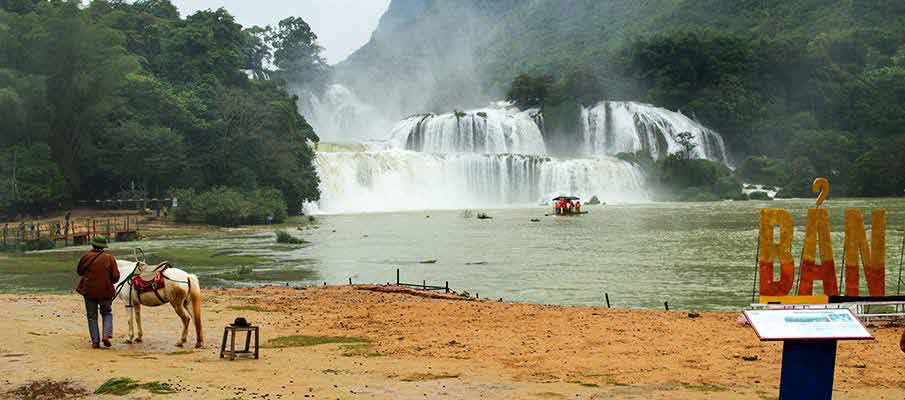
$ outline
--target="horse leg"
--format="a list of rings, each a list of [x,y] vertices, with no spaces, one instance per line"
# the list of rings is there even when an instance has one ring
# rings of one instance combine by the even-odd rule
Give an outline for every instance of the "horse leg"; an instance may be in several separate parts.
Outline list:
[[[200,290],[196,279],[195,286],[191,288],[187,296],[190,308],[188,309],[191,313],[195,328],[196,334],[196,348],[202,348],[204,344],[201,316],[201,295]],[[192,277],[187,278],[192,280]]]
[[[134,327],[133,323],[134,317],[134,310],[132,306],[127,304],[126,309],[129,314],[128,326],[129,328],[129,337],[127,341],[125,342],[128,344],[132,344],[134,339]]]
[[[135,317],[137,328],[137,338],[133,341],[136,343],[143,343],[143,333],[141,321],[141,306],[140,302],[136,302],[136,304],[133,304],[133,310]]]
[[[185,294],[170,297],[170,303],[181,320],[183,325],[183,328],[180,341],[177,342],[176,347],[182,347],[187,340],[187,336],[190,317],[189,317],[188,313],[184,307]]]

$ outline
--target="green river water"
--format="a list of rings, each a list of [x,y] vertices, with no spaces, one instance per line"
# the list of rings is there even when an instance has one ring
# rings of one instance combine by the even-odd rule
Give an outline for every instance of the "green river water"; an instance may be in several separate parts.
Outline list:
[[[345,284],[351,276],[354,283],[385,283],[395,281],[398,267],[404,282],[443,285],[448,281],[451,289],[507,301],[571,305],[604,305],[606,292],[613,307],[662,308],[665,300],[675,309],[734,310],[751,302],[759,208],[785,208],[793,214],[796,227],[793,255],[799,260],[807,209],[814,206],[813,200],[779,200],[770,202],[659,203],[586,207],[591,213],[575,217],[546,217],[547,207],[482,210],[494,219],[467,218],[463,211],[428,211],[320,216],[317,227],[292,232],[312,243],[302,247],[274,246],[272,236],[128,243],[121,246],[140,246],[150,251],[176,246],[204,247],[248,255],[265,255],[278,261],[255,267],[255,272],[237,279],[222,279],[223,268],[201,264],[179,266],[199,274],[205,287],[217,286]],[[825,204],[830,213],[836,263],[841,265],[844,208],[861,208],[869,225],[871,208],[887,208],[887,293],[895,295],[905,219],[905,199],[832,199]],[[0,289],[22,284],[37,289],[55,286],[42,280],[12,281],[7,277],[0,280]],[[421,261],[437,260],[429,265]]]

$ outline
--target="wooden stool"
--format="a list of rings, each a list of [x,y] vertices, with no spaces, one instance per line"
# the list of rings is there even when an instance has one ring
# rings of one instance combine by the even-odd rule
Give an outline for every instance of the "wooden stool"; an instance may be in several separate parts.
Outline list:
[[[254,359],[259,359],[259,328],[255,326],[239,327],[241,326],[226,326],[224,332],[221,345],[220,358],[224,358],[225,355],[228,355],[230,361],[235,360],[239,356],[248,356],[253,355]],[[240,332],[246,332],[246,337],[244,350],[237,351],[235,348],[236,335]],[[254,333],[254,352],[250,351],[250,344],[252,333]],[[226,351],[226,346],[228,335],[230,338],[230,349]]]

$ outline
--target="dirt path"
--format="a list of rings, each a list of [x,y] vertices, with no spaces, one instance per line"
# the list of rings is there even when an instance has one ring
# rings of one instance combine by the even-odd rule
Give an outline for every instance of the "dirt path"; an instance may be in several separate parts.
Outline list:
[[[140,389],[124,398],[288,399],[293,398],[349,399],[370,398],[393,399],[435,398],[588,399],[623,398],[652,399],[774,399],[779,376],[780,345],[760,343],[749,328],[737,326],[734,313],[703,313],[700,318],[689,319],[685,312],[646,311],[432,299],[401,293],[374,292],[351,287],[330,287],[301,290],[277,288],[247,289],[207,292],[204,310],[206,349],[174,348],[179,323],[171,309],[145,309],[145,344],[124,345],[127,325],[121,302],[114,305],[116,341],[112,350],[91,350],[87,343],[81,299],[74,295],[0,296],[0,394],[34,380],[70,380],[90,393],[110,377],[121,377],[170,383],[178,393],[158,396]],[[845,342],[840,345],[835,386],[837,399],[899,399],[905,397],[905,358],[897,348],[899,330],[874,327],[877,342]],[[222,361],[217,356],[222,327],[238,315],[262,326],[262,340],[303,334],[319,340],[326,336],[365,339],[360,343],[262,349],[262,360]]]

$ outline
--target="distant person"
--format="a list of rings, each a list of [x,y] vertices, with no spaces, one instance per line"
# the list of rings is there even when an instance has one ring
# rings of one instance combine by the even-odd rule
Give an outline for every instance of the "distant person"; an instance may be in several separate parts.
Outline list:
[[[554,209],[556,215],[561,214],[562,203],[560,202],[555,202],[554,205]]]
[[[580,201],[578,201],[575,203],[575,207],[576,213],[580,213],[581,211],[581,205]]]
[[[97,235],[91,241],[92,249],[81,258],[77,267],[77,272],[81,277],[76,291],[84,297],[88,323],[89,332],[93,348],[100,348],[101,341],[106,348],[111,346],[110,340],[113,335],[112,301],[116,295],[114,285],[120,278],[118,267],[114,256],[104,250],[108,245],[108,238],[103,235]],[[101,314],[103,325],[103,335],[101,338],[98,331],[98,310]]]

